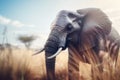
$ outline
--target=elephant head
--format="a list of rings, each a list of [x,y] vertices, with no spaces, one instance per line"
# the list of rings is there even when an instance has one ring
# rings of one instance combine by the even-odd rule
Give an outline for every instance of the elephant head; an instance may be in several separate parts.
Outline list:
[[[69,35],[70,34],[77,31],[81,29],[81,20],[82,16],[81,16],[77,13],[64,10],[63,10],[61,11],[60,11],[55,20],[52,24],[52,28],[50,29],[52,29],[48,39],[45,45],[45,49],[46,53],[50,53],[52,55],[47,56],[48,59],[51,59],[55,57],[61,50],[65,50],[67,46],[68,41],[72,38],[68,37]]]
[[[97,10],[93,8],[94,9],[89,10],[89,9],[78,10],[77,12],[73,12],[65,10],[60,11],[57,16],[55,20],[52,24],[51,31],[45,45],[43,49],[37,52],[38,53],[44,50],[45,50],[46,66],[47,76],[48,80],[55,80],[55,59],[58,54],[63,50],[64,50],[68,47],[69,49],[69,45],[72,44],[72,46],[76,47],[76,45],[79,45],[80,39],[81,38],[83,37],[83,39],[81,39],[82,41],[84,38],[83,35],[81,36],[80,34],[84,34],[84,32],[94,29],[88,26],[89,25],[91,25],[90,21],[95,21],[93,22],[98,23],[97,25],[103,26],[102,28],[104,29],[105,26],[105,29],[106,29],[105,25],[108,25],[107,30],[106,30],[105,30],[105,34],[108,34],[110,32],[111,24],[111,23],[104,13],[101,13],[101,11]],[[95,16],[97,13],[98,15],[100,11],[100,15],[96,17],[92,17],[90,16]],[[108,23],[102,24],[105,22],[103,21],[108,21]],[[100,20],[98,19],[102,19],[102,21]],[[95,12],[97,11],[98,13]],[[87,24],[89,23],[90,23],[90,24]],[[85,26],[85,30],[84,28]],[[91,29],[89,29],[89,28],[91,28]],[[102,15],[104,16],[101,16]]]

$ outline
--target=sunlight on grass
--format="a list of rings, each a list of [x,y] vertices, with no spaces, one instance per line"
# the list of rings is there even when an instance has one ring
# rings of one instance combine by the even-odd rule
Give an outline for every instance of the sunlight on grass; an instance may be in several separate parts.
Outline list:
[[[44,52],[35,56],[32,56],[33,52],[32,50],[20,49],[5,49],[0,51],[0,80],[46,80],[46,74]],[[104,66],[104,70],[101,74],[101,71],[95,66],[97,65],[92,63],[90,66],[90,64],[82,63],[84,62],[79,62],[80,66],[79,65],[80,72],[78,72],[79,74],[80,80],[120,80],[120,65],[119,63],[120,59],[119,57],[118,62],[116,68],[114,68],[110,65],[111,63],[111,61],[104,62],[102,65]],[[56,61],[56,76],[57,80],[68,80],[68,76],[67,78],[68,72],[67,68],[68,69],[67,65],[68,61],[68,55],[67,51],[64,51],[58,55]]]

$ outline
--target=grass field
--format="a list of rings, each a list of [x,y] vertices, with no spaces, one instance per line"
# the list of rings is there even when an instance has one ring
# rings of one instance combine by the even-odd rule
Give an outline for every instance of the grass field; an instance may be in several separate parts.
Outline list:
[[[34,51],[30,50],[22,49],[5,49],[0,51],[0,80],[45,80],[46,78],[45,61],[44,56],[44,52],[40,54],[33,56],[32,55]],[[118,59],[117,67],[115,68],[112,67],[108,64],[112,62],[107,62],[105,65],[106,67],[104,72],[102,74],[98,69],[98,68],[93,65],[91,65],[84,63],[80,62],[80,67],[79,65],[80,70],[79,75],[80,73],[80,80],[120,80],[120,66],[119,62],[120,60]],[[67,51],[64,51],[57,56],[56,68],[56,72],[57,80],[65,80],[69,79],[67,77],[68,72],[67,71],[67,66],[68,56]],[[92,71],[91,69],[92,66]]]

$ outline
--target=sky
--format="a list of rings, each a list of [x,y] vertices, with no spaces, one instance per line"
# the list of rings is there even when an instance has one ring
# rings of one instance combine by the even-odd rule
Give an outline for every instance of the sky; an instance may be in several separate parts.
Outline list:
[[[33,43],[32,47],[41,47],[45,42],[47,38],[49,33],[50,33],[50,27],[52,22],[57,14],[60,10],[68,10],[75,11],[78,9],[92,7],[100,8],[102,10],[108,15],[112,22],[114,27],[120,32],[120,0],[0,0],[0,43],[2,43],[3,39],[3,32],[5,27],[7,27],[6,39],[7,37],[9,43],[14,45],[23,46],[23,45],[17,38],[21,35],[32,35],[37,36],[36,40]]]

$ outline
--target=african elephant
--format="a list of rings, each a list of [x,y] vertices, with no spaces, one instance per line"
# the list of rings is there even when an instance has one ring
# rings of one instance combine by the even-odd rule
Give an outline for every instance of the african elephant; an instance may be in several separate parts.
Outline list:
[[[101,9],[95,8],[87,8],[85,9],[80,9],[76,11],[78,12],[73,12],[65,10],[60,11],[57,16],[55,20],[52,24],[52,29],[47,40],[45,45],[43,49],[40,51],[38,53],[44,50],[45,50],[46,66],[47,76],[47,80],[55,80],[55,61],[56,57],[61,51],[66,49],[67,47],[68,49],[69,55],[68,66],[68,73],[72,73],[73,72],[69,67],[71,65],[76,65],[75,70],[78,71],[79,71],[79,62],[76,61],[74,56],[72,55],[77,53],[82,56],[84,55],[82,53],[86,52],[88,50],[93,50],[98,56],[100,53],[100,51],[104,51],[105,49],[105,44],[107,39],[113,39],[114,42],[116,39],[116,37],[112,38],[114,36],[114,32],[117,33],[115,30],[112,30],[111,22],[105,13],[100,10]],[[73,48],[78,52],[74,53],[73,52]],[[72,75],[69,75],[69,79],[73,80],[71,76]],[[72,64],[71,61],[74,61],[74,64]],[[112,33],[111,32],[111,31],[115,31]],[[111,33],[112,35],[108,35]],[[119,35],[116,36],[119,37]]]

